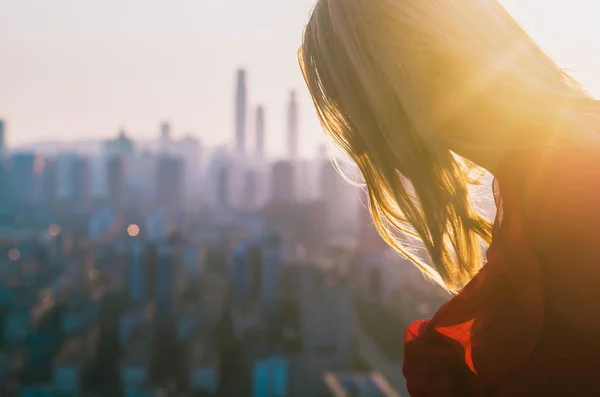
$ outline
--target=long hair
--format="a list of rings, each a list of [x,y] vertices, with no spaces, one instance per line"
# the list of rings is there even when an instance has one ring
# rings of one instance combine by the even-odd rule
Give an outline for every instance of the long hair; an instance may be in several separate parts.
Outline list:
[[[451,151],[453,147],[467,147],[481,152],[550,144],[556,140],[585,141],[600,125],[595,101],[579,84],[562,71],[495,0],[319,0],[307,25],[299,55],[300,65],[322,125],[334,142],[356,163],[366,183],[371,214],[378,231],[387,242],[417,265],[424,274],[455,294],[478,272],[484,262],[482,245],[491,241],[491,222],[476,210],[469,197],[469,186],[477,182],[477,165]],[[417,237],[428,251],[429,262],[414,255],[402,238],[402,234]]]

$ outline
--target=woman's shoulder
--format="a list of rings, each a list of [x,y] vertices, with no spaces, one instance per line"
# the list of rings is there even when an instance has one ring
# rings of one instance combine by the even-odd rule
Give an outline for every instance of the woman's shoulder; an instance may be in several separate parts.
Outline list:
[[[544,201],[562,197],[568,197],[577,193],[590,193],[594,190],[594,186],[600,185],[600,146],[595,144],[586,147],[578,146],[549,146],[519,149],[507,153],[499,168],[496,177],[502,188],[518,189],[521,199],[533,199]]]
[[[515,209],[513,216],[519,216],[529,237],[572,240],[577,237],[588,232],[589,228],[596,228],[600,215],[600,147],[595,144],[588,147],[557,146],[523,149],[510,154],[504,162],[497,176],[503,200]]]
[[[429,320],[412,324],[406,332],[404,372],[415,395],[445,386],[446,390],[468,387],[470,391],[462,394],[471,396],[473,389],[484,388],[496,381],[526,358],[534,349],[545,322],[546,265],[539,260],[539,247],[583,247],[579,252],[587,252],[583,244],[598,247],[600,239],[580,238],[591,234],[600,222],[600,150],[592,147],[580,149],[561,147],[549,147],[515,151],[507,157],[497,175],[504,214],[502,224],[495,230],[492,244],[487,251],[487,264],[461,292],[449,301]],[[449,392],[443,395],[462,395]]]

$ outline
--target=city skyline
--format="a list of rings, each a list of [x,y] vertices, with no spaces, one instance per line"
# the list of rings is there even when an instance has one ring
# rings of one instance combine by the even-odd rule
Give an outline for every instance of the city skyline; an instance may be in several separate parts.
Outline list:
[[[296,51],[300,43],[302,30],[314,1],[284,2],[265,0],[249,3],[238,0],[226,0],[218,2],[162,2],[142,3],[138,0],[72,3],[65,0],[54,1],[51,6],[41,6],[33,0],[0,3],[0,47],[5,56],[0,68],[0,117],[7,121],[7,144],[12,147],[37,141],[99,139],[109,136],[123,126],[134,139],[147,139],[156,137],[158,124],[164,120],[170,121],[176,138],[189,131],[211,146],[233,142],[234,121],[233,114],[235,76],[237,68],[247,69],[248,110],[260,104],[265,107],[267,131],[266,151],[277,155],[287,153],[286,121],[289,92],[296,89],[298,98],[301,155],[311,154],[323,138],[297,64]],[[600,46],[595,39],[600,32],[594,21],[596,6],[581,0],[572,1],[567,4],[549,3],[539,0],[504,0],[505,4],[541,44],[555,56],[561,66],[574,73],[593,94],[600,94],[600,80],[594,77],[600,61],[595,55]],[[248,112],[246,130],[254,131],[254,112]]]
[[[315,397],[347,395],[407,396],[414,356],[405,347],[419,353],[420,343],[406,345],[401,335],[419,325],[415,321],[431,317],[451,296],[381,238],[369,207],[369,192],[348,182],[339,172],[358,183],[360,171],[343,159],[337,164],[328,160],[325,142],[297,64],[296,52],[313,0],[51,0],[0,1],[0,373],[0,396],[160,396]],[[501,0],[566,70],[571,70],[592,93],[600,93],[600,80],[593,77],[600,64],[596,10],[591,1]],[[489,220],[496,218],[496,202],[489,173],[482,184],[469,189],[474,206]],[[439,265],[425,244],[392,228],[391,233],[434,270]],[[529,255],[522,242],[500,241]],[[550,195],[540,206],[555,209],[556,200]],[[557,256],[560,252],[537,250],[533,253]],[[514,231],[504,223],[494,232]],[[517,228],[515,241],[528,236]],[[558,277],[548,273],[549,288]]]

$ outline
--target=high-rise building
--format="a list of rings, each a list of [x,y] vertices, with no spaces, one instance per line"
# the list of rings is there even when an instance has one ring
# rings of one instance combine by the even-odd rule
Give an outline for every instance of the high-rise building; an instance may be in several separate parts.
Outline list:
[[[134,151],[134,145],[132,140],[127,137],[125,130],[120,130],[117,138],[104,141],[104,151],[107,156],[112,156],[116,155],[123,156],[129,156],[133,155]]]
[[[142,242],[136,241],[131,245],[129,255],[130,267],[129,282],[130,286],[129,291],[131,300],[135,302],[141,302],[144,298],[144,263],[143,259],[144,248]]]
[[[8,161],[2,156],[0,156],[0,223],[9,222],[12,218],[14,214],[11,207],[11,203],[12,199],[11,197],[10,180],[10,171]]]
[[[192,244],[186,244],[182,251],[182,264],[184,268],[186,278],[191,281],[192,280],[196,280],[202,275],[203,267],[203,262],[202,247]]]
[[[169,122],[164,122],[160,125],[159,148],[159,153],[165,155],[170,154],[172,141],[171,140],[171,126]]]
[[[107,203],[109,198],[108,189],[108,168],[107,166],[109,157],[103,156],[95,156],[89,159],[90,176],[89,186],[90,184],[90,195],[93,203],[103,206]]]
[[[10,187],[15,205],[24,206],[30,206],[36,204],[39,194],[41,186],[41,177],[44,167],[44,159],[33,153],[19,153],[11,156],[10,181]]]
[[[245,190],[248,186],[247,171],[251,165],[248,162],[245,156],[230,156],[229,163],[229,208],[235,211],[245,211],[247,208],[247,200],[245,196]]]
[[[201,161],[202,149],[200,140],[188,133],[183,139],[177,141],[176,153],[184,160],[184,172],[185,190],[184,192],[187,197],[196,195],[201,184],[200,173],[201,175]]]
[[[195,360],[191,360],[189,371],[189,384],[188,388],[192,395],[201,395],[205,393],[209,395],[216,395],[218,391],[218,371],[215,365],[211,363],[198,364],[193,361]]]
[[[226,208],[228,207],[230,202],[229,198],[229,194],[230,168],[226,165],[219,169],[217,175],[217,202],[221,205]]]
[[[155,304],[159,315],[163,317],[171,314],[173,309],[174,298],[175,270],[174,251],[172,246],[168,244],[161,244],[158,248],[157,253],[155,291]]]
[[[258,202],[258,176],[256,171],[249,169],[245,173],[244,185],[243,190],[244,198],[243,209],[250,210],[250,211],[256,209]]]
[[[105,208],[103,208],[93,212],[90,217],[87,226],[87,230],[89,237],[93,239],[97,239],[110,233],[114,226],[117,219],[113,213],[113,212]],[[118,243],[117,248],[120,249],[123,247],[124,250],[124,245]]]
[[[304,273],[301,279],[301,337],[303,345],[302,362],[301,368],[307,368],[311,370],[295,371],[290,377],[290,389],[295,391],[299,395],[327,395],[322,378],[322,374],[327,371],[345,371],[352,367],[354,358],[356,354],[356,320],[351,287],[330,273],[312,268],[308,265],[304,267]]]
[[[265,150],[265,123],[264,106],[258,106],[256,110],[256,154],[259,159],[264,158]]]
[[[294,164],[295,168],[296,193],[296,200],[300,202],[311,202],[318,199],[318,179],[317,175],[318,171],[317,165],[318,163],[313,160],[298,159]]]
[[[160,131],[160,136],[161,140],[166,141],[170,140],[171,134],[171,127],[169,122],[164,122],[161,124]]]
[[[142,256],[143,266],[143,285],[142,289],[148,298],[152,299],[155,298],[156,294],[157,268],[158,256],[158,250],[156,244],[147,244],[144,249]]]
[[[91,190],[90,187],[90,165],[88,159],[79,155],[72,153],[67,153],[57,156],[57,198],[64,204],[66,208],[80,212],[88,210]]]
[[[167,155],[163,155],[159,157],[157,165],[156,200],[158,205],[164,208],[172,210],[177,210],[182,208],[183,202],[184,176],[184,164],[182,158]]]
[[[54,349],[59,347],[58,335],[51,332],[46,332],[34,331],[28,333],[25,339],[24,360],[23,365],[24,383],[39,383],[43,380],[45,375],[52,372],[52,362],[54,355]]]
[[[156,176],[157,158],[148,150],[143,150],[136,154],[126,162],[126,175],[127,193],[126,204],[128,208],[139,208],[142,206],[152,205],[156,188]]]
[[[55,204],[56,197],[57,191],[57,165],[56,160],[52,159],[46,159],[44,170],[42,175],[41,188],[41,192],[40,194],[41,198],[40,202],[43,207],[50,208]]]
[[[262,276],[261,301],[264,306],[271,311],[275,310],[278,295],[279,275],[281,256],[280,248],[278,243],[274,241],[270,241],[264,252],[262,264]]]
[[[233,289],[235,299],[237,303],[245,302],[247,299],[249,291],[248,274],[248,248],[245,243],[240,243],[233,251],[231,254],[229,268],[229,275]]]
[[[237,73],[236,101],[235,108],[235,137],[236,151],[239,153],[245,153],[246,147],[246,129],[247,107],[247,96],[246,75],[246,71],[243,69],[239,69]]]
[[[6,124],[4,120],[0,119],[0,154],[4,153],[6,149],[5,140],[6,128]]]
[[[348,227],[349,219],[356,219],[356,212],[349,213],[350,202],[352,194],[349,190],[350,184],[347,183],[334,165],[329,161],[322,162],[320,177],[320,196],[326,210],[326,218],[324,221],[324,226],[329,232],[334,233],[342,231]]]
[[[255,243],[249,247],[247,255],[247,260],[246,264],[248,277],[249,291],[249,297],[254,302],[259,302],[261,299],[263,284],[263,265],[264,247]]]
[[[108,158],[106,162],[106,172],[107,182],[108,200],[110,207],[115,211],[120,211],[123,207],[125,196],[125,161],[123,157],[119,155],[115,155]]]
[[[298,113],[296,95],[295,91],[292,91],[290,95],[290,101],[288,107],[288,134],[287,138],[288,142],[288,153],[291,159],[296,159],[298,155]]]
[[[231,180],[232,166],[230,158],[226,152],[221,149],[217,149],[213,154],[212,158],[209,165],[207,176],[208,189],[207,189],[210,205],[214,208],[229,208],[231,204]]]
[[[64,362],[58,361],[54,364],[53,375],[55,390],[62,395],[77,395],[80,393],[81,381],[80,379],[82,370],[79,362],[75,361],[78,359],[83,361],[83,353],[79,352],[75,352],[65,355]],[[66,350],[71,347],[65,347]]]
[[[80,212],[84,212],[88,211],[90,203],[90,166],[89,159],[79,155],[74,162],[72,171],[73,175],[72,179],[74,188],[75,210]]]
[[[272,179],[271,184],[271,201],[276,202],[292,202],[296,199],[295,190],[295,171],[294,164],[290,161],[279,161],[273,164],[271,176]]]
[[[265,396],[272,397],[276,397],[288,395],[289,359],[283,357],[274,356],[255,362],[253,368],[252,397],[261,397]]]

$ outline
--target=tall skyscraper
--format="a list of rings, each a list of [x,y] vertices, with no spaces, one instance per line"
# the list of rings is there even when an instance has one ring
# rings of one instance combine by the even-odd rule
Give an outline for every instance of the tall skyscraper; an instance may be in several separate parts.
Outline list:
[[[257,157],[262,159],[264,157],[265,147],[265,129],[264,110],[264,106],[258,106],[256,110],[256,151]]]
[[[164,155],[159,157],[157,167],[156,196],[157,204],[162,207],[173,210],[181,209],[183,202],[184,176],[184,163],[181,157],[177,157]]]
[[[230,207],[232,201],[231,184],[232,165],[228,153],[219,148],[214,151],[208,168],[206,177],[208,185],[206,191],[211,207],[223,209]]]
[[[246,265],[248,277],[249,297],[254,302],[259,302],[261,298],[261,292],[263,281],[263,262],[264,250],[262,246],[257,244],[252,244],[249,248],[247,255],[247,261]]]
[[[176,142],[176,154],[182,157],[184,164],[184,183],[185,185],[184,194],[187,198],[198,194],[201,187],[201,163],[202,149],[200,140],[188,133],[185,137]]]
[[[253,366],[252,397],[265,396],[283,396],[288,394],[288,380],[290,368],[289,360],[284,357],[272,356],[256,362]]]
[[[155,298],[155,304],[160,317],[168,316],[172,313],[174,300],[175,275],[174,262],[174,251],[171,245],[162,243],[158,248],[158,255],[156,265]]]
[[[262,258],[262,274],[261,297],[261,301],[271,313],[275,310],[277,300],[277,296],[279,281],[279,277],[281,254],[278,240],[273,239],[269,243]]]
[[[246,137],[246,128],[247,104],[246,70],[242,69],[239,69],[237,75],[236,100],[235,120],[236,118],[235,129],[236,151],[239,153],[245,153]]]
[[[243,192],[244,196],[243,209],[251,211],[256,209],[258,201],[258,176],[255,170],[249,169],[245,171]]]
[[[0,153],[4,153],[5,149],[5,141],[6,125],[4,120],[0,119]]]
[[[0,155],[0,219],[11,213],[10,205],[12,198],[12,194],[10,186],[11,182],[11,175],[9,166],[9,162],[4,156]]]
[[[76,211],[85,211],[89,203],[90,193],[90,166],[88,158],[80,156],[74,153],[64,153],[57,156],[57,188],[56,192],[58,200],[65,205],[65,208],[69,208]]]
[[[41,206],[47,209],[53,207],[55,203],[57,190],[57,167],[56,160],[47,158],[45,161],[45,166],[43,172],[41,176],[40,189],[40,200],[39,202]]]
[[[216,192],[217,202],[225,208],[229,206],[230,202],[229,197],[230,170],[230,168],[226,165],[221,168],[218,171],[216,185],[217,190]]]
[[[107,140],[104,143],[104,151],[107,156],[112,156],[116,155],[129,157],[133,155],[134,151],[134,144],[132,140],[127,137],[126,131],[122,129],[116,138]]]
[[[356,315],[353,306],[353,293],[350,286],[325,271],[313,271],[305,271],[300,279],[301,295],[301,327],[300,331],[303,344],[303,354],[307,359],[311,374],[320,374],[315,377],[308,375],[304,377],[301,383],[289,387],[293,390],[298,391],[299,395],[325,395],[322,391],[323,385],[321,375],[332,368],[346,369],[350,368],[356,354]]]
[[[294,164],[289,161],[278,161],[272,165],[271,179],[272,177],[271,186],[271,200],[274,202],[285,202],[287,203],[295,201],[296,196],[295,187],[295,173]]]
[[[131,299],[135,302],[141,301],[144,297],[144,263],[143,261],[144,247],[142,243],[137,241],[131,245],[129,254],[130,266],[130,272],[129,276],[130,286],[129,290]]]
[[[349,185],[340,174],[332,162],[328,160],[323,162],[321,166],[320,179],[320,197],[326,209],[326,219],[323,219],[323,227],[327,229],[330,233],[334,233],[341,232],[347,228],[347,220],[353,218],[357,215],[356,213],[350,214],[348,212],[350,196],[348,189]]]
[[[33,153],[19,153],[11,156],[10,175],[10,185],[11,193],[14,204],[21,208],[37,204],[40,197],[42,174],[44,170],[45,159],[42,157]]]
[[[298,155],[298,120],[296,95],[295,91],[291,91],[290,100],[288,108],[288,154],[292,159],[296,159]]]
[[[245,243],[241,243],[231,252],[229,267],[229,275],[236,303],[246,302],[249,290],[248,276],[248,255],[249,249]]]
[[[143,269],[142,284],[142,291],[145,296],[151,299],[155,299],[157,292],[157,282],[158,276],[157,272],[159,256],[158,253],[158,248],[156,244],[145,244],[142,256],[142,265]]]
[[[108,175],[108,158],[111,156],[94,156],[89,159],[90,173],[89,177],[90,193],[92,202],[99,204],[102,203],[102,204],[106,203],[109,197],[108,190],[108,184],[109,180]]]
[[[90,166],[89,159],[82,156],[76,158],[71,171],[74,195],[74,209],[79,212],[85,212],[89,209],[91,188],[90,190]]]
[[[165,153],[169,153],[170,149],[171,133],[171,127],[170,123],[166,122],[163,122],[160,127],[160,138],[159,142],[160,146],[159,151],[164,154]]]
[[[114,155],[107,159],[106,166],[107,170],[106,170],[108,197],[109,204],[112,209],[119,212],[123,207],[125,196],[125,162],[123,157],[119,155]]]
[[[166,122],[163,122],[161,125],[160,132],[160,136],[161,140],[168,140],[170,139],[171,129],[170,123]]]

